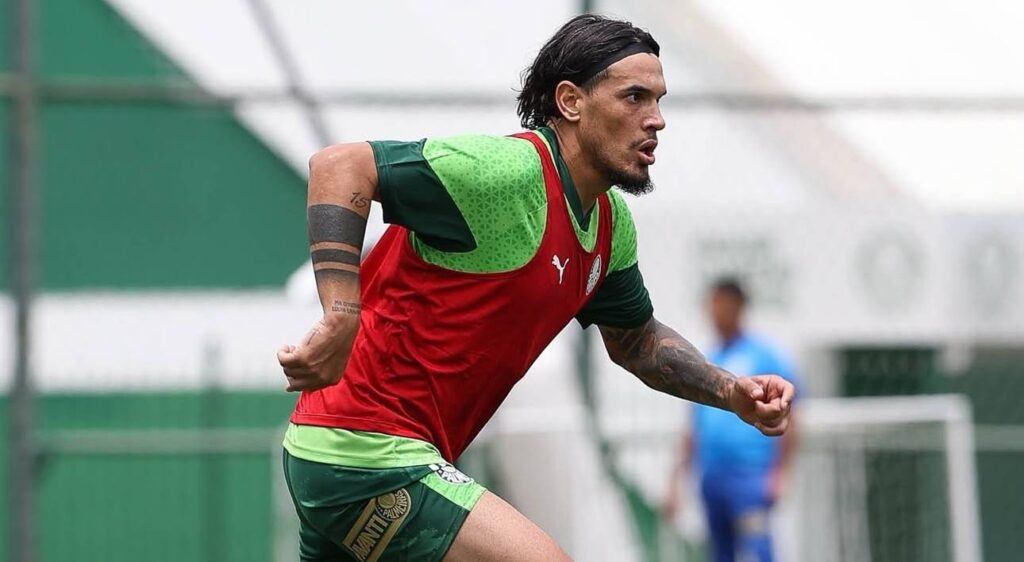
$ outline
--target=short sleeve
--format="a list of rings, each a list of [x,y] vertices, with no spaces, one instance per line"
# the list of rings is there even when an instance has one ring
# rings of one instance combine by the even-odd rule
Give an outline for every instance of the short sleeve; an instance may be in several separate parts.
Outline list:
[[[421,241],[439,250],[448,251],[469,251],[475,247],[475,242],[466,222],[444,185],[434,172],[423,152],[427,139],[416,141],[370,141],[378,174],[378,193],[385,222],[403,226],[414,232]]]

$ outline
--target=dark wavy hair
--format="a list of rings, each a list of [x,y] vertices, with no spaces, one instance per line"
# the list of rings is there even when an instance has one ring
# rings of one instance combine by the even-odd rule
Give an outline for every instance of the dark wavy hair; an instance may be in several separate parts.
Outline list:
[[[560,116],[555,100],[555,87],[563,80],[568,80],[589,91],[608,75],[606,71],[601,71],[581,84],[577,81],[585,71],[624,48],[636,43],[644,43],[656,56],[660,55],[660,47],[650,34],[628,22],[591,14],[576,16],[560,28],[542,48],[533,62],[522,74],[523,87],[517,98],[517,112],[525,129],[536,129],[546,125],[552,119]]]
[[[715,279],[710,288],[710,292],[720,292],[728,295],[735,299],[741,305],[745,305],[748,301],[748,295],[742,283],[737,277],[729,276],[724,276]]]

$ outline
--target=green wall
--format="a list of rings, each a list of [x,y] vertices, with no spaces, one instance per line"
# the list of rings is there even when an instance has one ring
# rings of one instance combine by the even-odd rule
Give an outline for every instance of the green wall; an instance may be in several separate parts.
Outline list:
[[[212,456],[189,453],[151,455],[51,450],[43,457],[38,470],[38,518],[40,562],[69,560],[104,562],[128,561],[270,562],[272,554],[272,504],[274,432],[285,424],[295,397],[284,393],[234,392],[208,395],[198,393],[91,395],[44,395],[38,404],[42,441],[70,430],[140,430],[229,428],[263,430],[268,434],[266,453],[226,453]],[[0,471],[6,470],[6,446],[0,446]],[[159,440],[159,432],[153,431],[152,440]]]
[[[39,207],[39,283],[44,290],[199,288],[245,288],[279,286],[305,258],[304,179],[239,124],[231,111],[149,103],[119,104],[64,102],[46,102],[40,110],[41,144]],[[47,79],[134,80],[181,83],[188,80],[182,72],[101,0],[46,0],[39,3],[40,69]],[[4,187],[9,183],[9,153],[0,152],[0,172]],[[0,264],[0,277],[6,282],[7,260]],[[6,213],[7,197],[0,200],[0,212]],[[11,129],[0,120],[9,142]],[[0,9],[6,17],[6,0],[0,0]],[[6,44],[3,40],[3,59],[7,61]]]

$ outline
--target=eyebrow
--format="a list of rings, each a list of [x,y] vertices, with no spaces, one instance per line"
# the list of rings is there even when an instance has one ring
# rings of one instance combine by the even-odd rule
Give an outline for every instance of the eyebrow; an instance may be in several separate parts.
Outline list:
[[[653,90],[645,86],[637,84],[633,84],[620,91],[624,94],[641,93],[650,94],[654,94]],[[667,94],[667,90],[660,93],[662,94],[656,97],[659,99]]]

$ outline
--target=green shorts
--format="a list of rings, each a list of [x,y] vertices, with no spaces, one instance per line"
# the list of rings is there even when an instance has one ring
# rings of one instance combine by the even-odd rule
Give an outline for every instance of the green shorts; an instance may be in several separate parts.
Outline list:
[[[483,487],[447,463],[383,469],[355,468],[309,461],[295,457],[284,451],[284,473],[300,522],[300,560],[304,562],[361,562],[406,560],[441,561],[470,511],[485,491]]]

